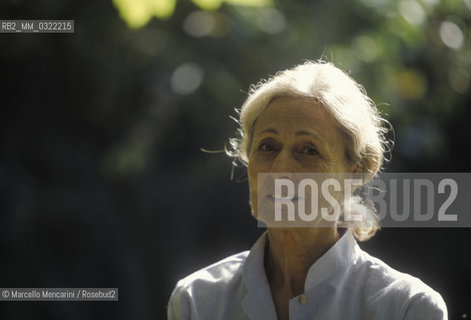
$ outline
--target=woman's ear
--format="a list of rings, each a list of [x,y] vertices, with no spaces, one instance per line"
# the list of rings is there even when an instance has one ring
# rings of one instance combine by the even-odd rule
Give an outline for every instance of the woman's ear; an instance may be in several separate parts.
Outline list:
[[[358,163],[353,163],[350,168],[350,172],[353,173],[360,173],[362,172],[361,167],[362,167],[360,163],[356,162]]]

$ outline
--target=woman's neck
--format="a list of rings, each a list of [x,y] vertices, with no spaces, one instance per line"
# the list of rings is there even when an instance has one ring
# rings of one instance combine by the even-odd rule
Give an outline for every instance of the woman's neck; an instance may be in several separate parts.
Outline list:
[[[265,266],[267,277],[272,293],[277,292],[284,292],[283,296],[289,296],[290,299],[304,292],[304,285],[310,266],[316,261],[335,244],[339,237],[336,228],[268,228],[268,249],[265,256]]]

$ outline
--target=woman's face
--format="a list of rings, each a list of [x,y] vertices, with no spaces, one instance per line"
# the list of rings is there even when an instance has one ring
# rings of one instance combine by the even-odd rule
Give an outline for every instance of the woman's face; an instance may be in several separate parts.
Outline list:
[[[262,172],[275,173],[288,172],[292,173],[307,172],[349,172],[353,169],[347,163],[345,155],[345,146],[340,132],[334,120],[325,108],[310,99],[289,97],[280,97],[271,101],[258,118],[254,128],[248,164],[248,174],[250,190],[250,196],[252,207],[256,215],[257,201],[257,174]]]

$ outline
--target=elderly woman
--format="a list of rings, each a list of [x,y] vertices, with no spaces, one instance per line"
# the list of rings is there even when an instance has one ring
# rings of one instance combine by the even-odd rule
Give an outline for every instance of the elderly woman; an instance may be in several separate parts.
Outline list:
[[[339,223],[332,223],[325,226],[294,227],[286,226],[278,227],[267,222],[267,230],[249,250],[229,257],[194,273],[179,281],[169,300],[168,319],[420,319],[447,319],[446,305],[440,295],[417,278],[397,271],[361,250],[356,241],[368,240],[377,231],[378,225],[341,227]],[[362,172],[366,175],[365,181],[372,178],[382,167],[385,145],[383,122],[374,104],[354,80],[332,65],[322,62],[309,62],[284,71],[252,88],[240,112],[241,138],[231,141],[238,158],[248,166],[251,205],[254,216],[260,220],[268,220],[259,211],[259,173],[328,173]]]

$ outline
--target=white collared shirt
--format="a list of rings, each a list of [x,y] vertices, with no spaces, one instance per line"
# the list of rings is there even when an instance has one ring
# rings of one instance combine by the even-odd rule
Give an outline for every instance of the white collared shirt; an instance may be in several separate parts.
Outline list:
[[[380,260],[369,255],[358,246],[350,229],[343,235],[341,239],[311,266],[306,277],[304,294],[289,300],[289,316],[290,320],[305,319],[351,319],[419,319],[423,320],[430,319],[438,320],[447,319],[447,309],[442,297],[419,279],[393,269]],[[199,320],[222,319],[226,320],[239,319],[264,320],[277,319],[276,313],[264,267],[264,250],[267,237],[265,232],[250,250],[229,257],[196,272],[178,282],[171,296],[168,307],[168,320],[181,320],[185,319]]]

